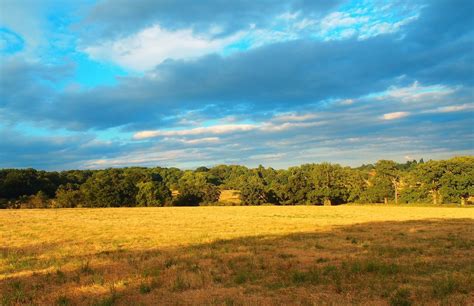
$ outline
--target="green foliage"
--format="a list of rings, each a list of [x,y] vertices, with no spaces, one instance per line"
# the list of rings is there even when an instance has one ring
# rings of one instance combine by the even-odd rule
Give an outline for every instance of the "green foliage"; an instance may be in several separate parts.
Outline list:
[[[109,169],[95,173],[80,187],[84,195],[86,205],[92,207],[109,207],[134,206],[136,196],[138,189],[135,185],[133,177],[126,177],[123,170],[119,169]]]
[[[250,174],[250,170],[244,166],[234,165],[219,165],[214,167],[209,170],[209,173],[215,177],[220,185],[225,189],[238,189],[240,190],[243,186],[245,182],[246,177]]]
[[[370,185],[367,189],[366,196],[366,200],[369,202],[384,202],[390,199],[395,199],[395,192],[400,180],[400,171],[397,169],[399,168],[395,162],[387,160],[381,160],[376,163],[370,179],[369,180]]]
[[[260,177],[256,176],[252,176],[246,180],[246,182],[243,186],[241,190],[240,197],[243,205],[259,205],[263,204],[268,203],[268,196],[264,182]]]
[[[158,168],[154,168],[150,169],[151,173],[159,175],[162,179],[162,181],[166,184],[168,188],[172,190],[177,189],[178,183],[179,180],[184,173],[183,171],[177,168],[172,167],[170,168],[166,168],[156,167]]]
[[[236,165],[219,165],[211,168],[200,167],[194,171],[189,170],[185,171],[175,168],[155,168],[133,167],[120,169],[90,170],[75,170],[59,172],[38,171],[33,169],[0,169],[0,208],[94,207],[143,206],[161,206],[170,205],[187,206],[211,204],[218,201],[221,189],[239,189],[243,205],[275,204],[280,205],[315,204],[337,204],[351,202],[361,202],[380,203],[387,201],[405,203],[428,202],[432,200],[434,204],[449,203],[466,203],[474,193],[474,157],[467,156],[438,161],[409,161],[402,164],[387,160],[378,161],[375,165],[364,165],[358,168],[342,167],[336,164],[308,164],[283,170],[278,170],[261,166],[251,169]],[[178,196],[172,199],[170,190],[178,190]]]
[[[53,197],[56,189],[60,182],[60,178],[57,172],[51,172],[39,171],[32,169],[26,169],[22,170],[18,169],[4,169],[0,171],[0,198],[6,198],[8,199],[17,198],[24,195],[28,196],[37,194],[41,190],[47,197]]]
[[[446,170],[440,181],[440,193],[445,200],[449,202],[456,202],[461,201],[463,204],[470,195],[474,195],[474,158],[466,157],[462,158],[456,158],[445,162]]]
[[[47,208],[49,205],[49,198],[45,192],[41,190],[39,191],[38,191],[36,195],[31,196],[29,200],[29,207],[32,208]]]
[[[288,170],[287,182],[283,186],[282,190],[284,195],[281,197],[283,200],[282,204],[301,204],[306,202],[306,195],[310,188],[310,183],[307,179],[306,174],[300,167],[293,167]]]
[[[148,284],[144,283],[141,283],[139,289],[140,293],[143,294],[147,294],[151,292],[152,291],[152,287]]]
[[[307,197],[309,202],[316,204],[323,204],[327,205],[343,203],[347,201],[349,193],[345,183],[345,174],[342,167],[338,165],[334,165],[327,163],[312,165],[310,167],[309,179],[312,184],[311,189],[308,193]]]
[[[399,199],[400,203],[428,203],[430,200],[429,194],[429,190],[427,189],[423,186],[408,186],[401,190],[401,191]]]
[[[69,183],[65,185],[60,185],[56,192],[56,198],[53,207],[62,208],[70,208],[77,207],[81,206],[84,202],[84,197],[82,193],[79,189],[80,186]]]
[[[215,177],[206,172],[196,172],[188,171],[182,176],[178,182],[178,188],[179,194],[173,205],[178,206],[194,206],[216,202],[218,201],[220,194],[219,188],[215,185],[211,183]]]
[[[449,275],[448,276],[444,276],[440,278],[434,279],[433,278],[432,284],[433,296],[437,298],[441,299],[445,298],[461,289],[461,285],[460,282],[453,277]]]
[[[164,206],[171,201],[171,192],[167,186],[163,182],[152,181],[148,182],[141,182],[137,184],[138,190],[136,197],[136,206]]]
[[[390,181],[382,179],[375,178],[369,181],[370,184],[366,191],[361,196],[362,202],[375,203],[380,203],[384,202],[385,198],[390,198],[390,195],[394,192],[392,183]]]

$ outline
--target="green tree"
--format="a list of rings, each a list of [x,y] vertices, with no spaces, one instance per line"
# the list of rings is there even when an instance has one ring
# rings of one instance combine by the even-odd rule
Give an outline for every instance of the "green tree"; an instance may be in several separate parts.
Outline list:
[[[313,189],[307,195],[308,199],[311,203],[329,205],[343,203],[347,201],[348,195],[349,193],[344,180],[345,176],[343,168],[339,165],[334,165],[326,163],[311,165],[310,169],[309,179]]]
[[[429,196],[429,190],[426,185],[421,183],[418,178],[417,172],[417,167],[410,169],[404,173],[403,172],[400,192],[400,196],[399,201],[403,203],[426,203],[430,201]]]
[[[54,203],[54,207],[59,208],[67,208],[80,207],[84,202],[84,197],[82,193],[79,189],[79,185],[68,183],[65,185],[61,185],[56,192],[56,197]]]
[[[162,182],[156,181],[150,181],[148,182],[141,182],[137,184],[138,190],[136,197],[136,206],[164,206],[171,201],[171,192],[169,188]]]
[[[49,199],[49,198],[46,193],[40,190],[34,195],[30,196],[28,203],[28,207],[33,208],[46,208],[48,207],[50,202]]]
[[[400,171],[397,164],[393,161],[387,160],[379,160],[375,165],[374,172],[371,179],[371,185],[367,190],[370,198],[379,202],[382,198],[385,204],[387,204],[390,197],[392,193],[396,204],[398,204],[400,181]]]
[[[416,178],[423,186],[425,188],[429,189],[431,193],[434,205],[441,204],[443,201],[440,191],[442,184],[442,178],[446,171],[446,161],[433,161],[431,160],[427,162],[420,162],[416,168],[414,174]]]
[[[96,172],[80,187],[85,197],[85,205],[92,207],[109,207],[134,206],[138,189],[132,180],[126,178],[122,170],[118,169],[109,169]]]
[[[220,191],[216,185],[212,184],[212,180],[215,176],[210,175],[206,172],[200,172],[186,171],[183,175],[178,182],[178,188],[179,194],[174,204],[177,206],[196,206],[200,204],[207,203],[213,203],[219,201]]]
[[[162,179],[162,181],[166,184],[169,189],[174,190],[178,189],[178,184],[179,180],[182,176],[184,173],[183,171],[177,168],[172,167],[170,168],[165,168],[157,167],[151,169],[151,173],[159,175]]]
[[[441,187],[440,188],[440,192],[444,198],[451,202],[461,201],[461,205],[465,205],[469,196],[474,195],[474,158],[470,157],[457,157],[449,160],[445,162],[446,167],[446,171],[440,180]]]
[[[344,183],[346,187],[348,193],[347,202],[359,202],[363,200],[364,194],[366,192],[369,185],[368,180],[368,172],[364,170],[354,169],[348,167],[343,168],[344,174]]]
[[[268,203],[268,199],[265,185],[263,179],[256,175],[253,175],[247,179],[240,191],[240,198],[243,205],[259,205],[263,204]]]

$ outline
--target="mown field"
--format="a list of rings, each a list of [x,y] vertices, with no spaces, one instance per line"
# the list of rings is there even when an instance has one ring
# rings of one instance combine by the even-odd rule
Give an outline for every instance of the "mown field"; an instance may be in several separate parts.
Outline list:
[[[27,304],[40,305],[172,305],[194,304],[217,305],[290,305],[349,304],[394,305],[427,304],[465,305],[474,304],[474,208],[353,206],[322,207],[312,206],[254,206],[250,207],[217,207],[15,210],[0,211],[0,304],[5,305]]]

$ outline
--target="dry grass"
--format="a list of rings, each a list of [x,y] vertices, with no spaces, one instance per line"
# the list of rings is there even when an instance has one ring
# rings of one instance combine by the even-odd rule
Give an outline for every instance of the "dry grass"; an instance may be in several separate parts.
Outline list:
[[[458,305],[474,303],[474,210],[470,208],[391,207],[357,206],[323,207],[307,206],[289,207],[258,207],[133,208],[101,209],[18,210],[0,211],[0,304],[18,304],[72,305],[187,304],[236,305],[271,304],[378,304],[382,305],[439,304]]]
[[[228,205],[241,205],[240,192],[239,190],[222,190],[219,198],[219,202],[224,203]]]

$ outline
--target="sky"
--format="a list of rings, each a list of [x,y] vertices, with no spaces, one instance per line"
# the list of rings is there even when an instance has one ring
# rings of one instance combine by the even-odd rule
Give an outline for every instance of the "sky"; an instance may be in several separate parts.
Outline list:
[[[329,162],[355,166],[387,158],[401,162],[416,159],[439,159],[474,154],[474,0],[400,0],[384,1],[348,0],[290,0],[286,1],[258,0],[225,1],[221,0],[0,0],[0,168],[33,168],[49,170],[82,169],[135,166],[156,166],[190,168],[223,164],[238,164],[254,167],[260,165],[282,168],[307,163]]]

